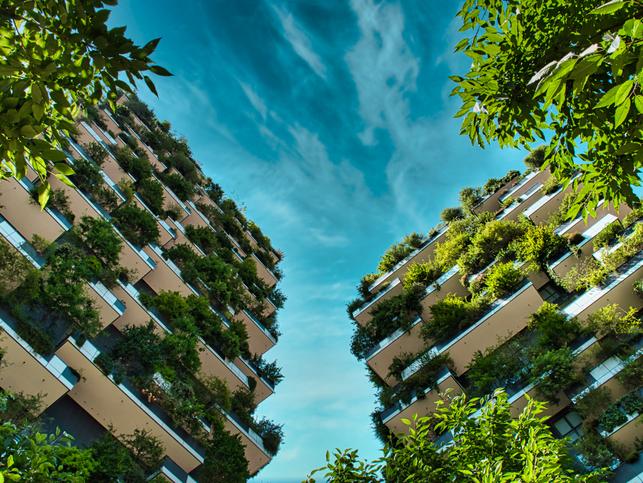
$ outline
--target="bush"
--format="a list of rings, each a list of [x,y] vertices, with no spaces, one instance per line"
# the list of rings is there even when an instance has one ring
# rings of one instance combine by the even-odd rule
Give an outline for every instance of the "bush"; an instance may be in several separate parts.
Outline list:
[[[47,207],[53,208],[62,214],[69,222],[73,224],[75,219],[75,216],[70,207],[68,198],[65,191],[61,189],[53,189],[50,194],[50,196]]]
[[[612,398],[611,392],[608,388],[601,386],[591,391],[580,400],[575,403],[575,408],[581,415],[585,421],[586,424],[591,423],[599,419],[599,418],[611,404]]]
[[[449,223],[455,220],[463,218],[464,214],[461,208],[457,207],[452,208],[446,208],[442,211],[440,215],[440,219],[446,223]]]
[[[546,351],[536,356],[532,362],[531,373],[531,381],[537,383],[537,391],[549,400],[554,402],[558,402],[558,396],[560,392],[568,387],[575,381],[575,377],[573,367],[573,361],[574,357],[572,352],[569,348],[565,347],[564,348]]]
[[[540,170],[545,161],[545,156],[546,146],[539,146],[533,150],[524,158],[523,162],[528,169],[535,170]]]
[[[255,431],[262,437],[265,449],[273,456],[278,453],[283,437],[283,425],[277,424],[270,420],[264,418],[256,423],[255,424]]]
[[[513,262],[509,261],[504,263],[497,263],[488,270],[484,281],[488,294],[493,298],[500,298],[513,293],[525,277],[521,270],[515,267]]]
[[[559,235],[555,233],[553,225],[545,225],[530,225],[527,229],[525,233],[512,244],[512,248],[515,252],[518,259],[526,262],[531,269],[538,269],[546,272],[548,263],[552,261],[555,257],[561,255],[567,246],[565,239]]]
[[[551,348],[560,348],[566,346],[577,338],[581,333],[581,328],[576,318],[569,319],[555,304],[544,302],[530,317],[528,328],[535,332],[535,343],[532,350],[536,354],[547,350]]]
[[[605,431],[609,433],[613,431],[617,427],[623,424],[627,421],[627,417],[616,405],[612,405],[607,408],[602,416],[598,420],[600,427]]]
[[[138,181],[150,177],[153,171],[152,167],[148,160],[140,156],[138,156],[128,148],[124,147],[115,150],[115,156],[118,163],[123,169],[129,173]]]
[[[160,233],[155,218],[145,210],[138,208],[134,203],[128,203],[121,206],[112,213],[114,223],[128,240],[136,246],[141,247],[151,243],[158,244]]]
[[[622,397],[618,402],[618,403],[628,415],[640,414],[643,410],[643,399],[640,395],[638,391],[634,391]]]
[[[419,263],[414,263],[410,264],[403,281],[404,288],[408,289],[417,284],[424,288],[435,282],[442,274],[441,267],[438,267],[434,261],[430,260],[430,261]]]
[[[638,311],[635,307],[631,307],[626,311],[620,308],[619,304],[613,304],[602,307],[588,316],[588,326],[596,333],[597,337],[602,338],[608,335],[618,335],[639,334],[641,331],[641,321],[636,315]]]
[[[640,296],[643,296],[643,279],[638,279],[640,280],[635,281],[633,287],[634,293],[635,293]]]
[[[595,251],[601,248],[606,247],[613,241],[621,234],[624,232],[624,228],[619,221],[614,221],[605,227],[594,237],[593,242],[593,246]]]
[[[432,314],[432,318],[425,322],[422,328],[422,334],[425,340],[432,340],[437,343],[455,335],[475,321],[488,305],[487,303],[481,300],[469,301],[452,293],[446,295],[443,299],[431,306],[430,310]]]
[[[612,450],[604,439],[595,431],[589,430],[584,433],[574,444],[574,449],[580,453],[591,467],[596,468],[607,468],[613,463],[615,458]]]
[[[390,270],[398,263],[422,245],[423,241],[422,235],[418,233],[412,233],[406,236],[402,241],[388,248],[382,257],[378,265],[378,272],[381,274],[388,272]]]
[[[463,209],[464,210],[470,213],[472,213],[476,205],[480,202],[481,198],[480,189],[468,187],[461,190],[459,196],[460,202]]]
[[[224,194],[223,190],[219,184],[215,183],[210,179],[208,179],[208,182],[204,188],[211,200],[218,204],[221,203]]]
[[[141,198],[154,214],[160,216],[164,214],[163,205],[164,194],[162,185],[153,178],[145,178],[138,181],[136,189]]]
[[[95,142],[91,142],[90,144],[82,146],[85,151],[89,154],[91,158],[98,166],[102,165],[108,153],[99,143]]]
[[[638,390],[641,386],[641,381],[643,381],[643,356],[628,362],[626,366],[621,370],[617,376],[618,380],[629,390]]]
[[[239,435],[232,435],[223,429],[223,424],[213,426],[212,436],[205,444],[205,460],[199,473],[199,480],[215,483],[245,483],[249,477],[248,466],[243,445]]]
[[[558,180],[554,175],[550,175],[549,177],[543,184],[541,191],[544,195],[548,195],[553,193],[558,190],[562,186]]]
[[[162,181],[175,193],[180,200],[185,201],[189,199],[193,195],[194,191],[194,185],[189,181],[179,174],[175,173],[168,174],[163,174],[161,177]]]
[[[510,340],[497,347],[487,349],[485,352],[477,351],[469,365],[466,375],[468,381],[470,385],[470,391],[473,396],[484,396],[490,394],[497,388],[506,386],[518,378],[523,367],[523,362],[520,356],[525,352],[525,347],[520,340]]]
[[[209,227],[205,227],[190,225],[186,226],[186,236],[191,242],[198,246],[207,254],[215,251],[221,248],[217,239],[213,232]]]
[[[85,216],[81,220],[75,229],[75,233],[88,249],[95,256],[106,266],[112,266],[117,262],[122,246],[122,242],[120,238],[113,229],[110,223],[104,220]]]

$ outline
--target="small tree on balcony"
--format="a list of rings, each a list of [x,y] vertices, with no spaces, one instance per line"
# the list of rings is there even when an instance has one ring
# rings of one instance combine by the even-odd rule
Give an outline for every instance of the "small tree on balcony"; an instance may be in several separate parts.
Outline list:
[[[125,237],[133,244],[139,247],[152,243],[157,244],[159,240],[160,234],[156,220],[150,213],[143,209],[139,208],[134,203],[127,203],[122,205],[112,213],[114,223],[122,232]]]

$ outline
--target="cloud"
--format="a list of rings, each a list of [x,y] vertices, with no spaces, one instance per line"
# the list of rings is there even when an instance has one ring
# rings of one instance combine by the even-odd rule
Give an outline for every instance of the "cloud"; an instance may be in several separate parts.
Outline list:
[[[295,21],[293,15],[282,8],[275,6],[274,10],[278,18],[282,28],[284,37],[290,44],[299,57],[301,57],[318,76],[325,80],[326,78],[326,68],[318,55],[314,51],[309,37]]]
[[[265,121],[267,114],[267,108],[265,103],[261,97],[247,84],[243,82],[240,82],[240,85],[244,93],[253,107],[257,110],[257,111]]]

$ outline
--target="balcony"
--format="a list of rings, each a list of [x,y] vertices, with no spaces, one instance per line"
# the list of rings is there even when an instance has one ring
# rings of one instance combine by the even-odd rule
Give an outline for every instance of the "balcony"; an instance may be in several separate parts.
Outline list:
[[[55,213],[50,209],[41,210],[38,204],[33,201],[29,190],[31,184],[25,177],[19,182],[14,177],[0,182],[0,197],[2,204],[2,215],[25,239],[31,240],[35,234],[50,242],[56,240],[72,226],[60,213]]]
[[[513,186],[514,187],[500,197],[499,201],[502,202],[510,198],[519,198],[528,191],[529,191],[536,185],[541,185],[549,178],[550,174],[548,169],[541,171],[533,171],[525,175],[519,183]]]
[[[574,189],[571,184],[567,188],[563,189],[562,187],[552,193],[545,195],[539,199],[523,212],[523,214],[536,224],[541,224],[547,221],[551,215],[555,213],[564,197]],[[571,179],[572,182],[580,176],[580,174]]]
[[[607,226],[617,219],[615,215],[608,213],[585,230],[582,234],[583,240],[577,245],[580,252],[578,257],[574,255],[571,251],[567,251],[564,255],[550,265],[550,269],[559,277],[564,277],[569,271],[573,267],[577,264],[580,258],[590,257],[594,250],[593,243],[594,237]]]
[[[255,400],[255,404],[259,404],[274,393],[275,387],[271,382],[260,376],[254,366],[248,361],[241,357],[238,357],[234,362],[240,369],[247,378],[253,378],[258,382],[254,390]]]
[[[141,209],[147,211],[156,220],[158,227],[160,236],[159,237],[159,245],[163,246],[169,242],[174,239],[174,233],[170,229],[169,225],[153,212],[142,199],[139,194],[135,192],[133,199],[134,203]]]
[[[144,249],[156,264],[156,268],[145,275],[142,279],[158,294],[163,291],[175,291],[180,293],[181,295],[186,296],[197,293],[194,288],[190,287],[182,278],[180,269],[170,260],[164,258],[162,250],[157,245],[150,245]]]
[[[503,211],[496,216],[496,219],[501,220],[516,220],[519,216],[521,214],[543,196],[541,190],[543,185],[540,183],[536,183],[519,197],[510,205],[506,207]]]
[[[578,317],[579,321],[584,321],[588,315],[607,305],[616,304],[622,307],[636,306],[640,306],[640,297],[633,292],[633,285],[635,281],[641,278],[643,270],[643,251],[641,251],[629,261],[625,263],[609,277],[604,285],[593,287],[578,296],[569,303],[562,311],[570,317]]]
[[[107,429],[111,427],[115,436],[132,433],[137,429],[147,430],[161,441],[165,449],[166,455],[188,473],[205,461],[203,451],[189,435],[180,429],[172,427],[168,417],[159,406],[148,402],[137,389],[124,383],[118,384],[110,377],[105,375],[93,362],[101,352],[88,341],[80,348],[70,338],[57,351],[58,356],[81,374],[81,378],[68,395]]]
[[[511,337],[526,327],[529,317],[544,302],[531,282],[526,282],[510,296],[504,299],[499,299],[492,303],[487,312],[468,328],[449,340],[438,344],[426,352],[434,356],[448,353],[453,361],[455,374],[460,375],[465,372],[474,355],[478,351],[484,352],[487,348],[495,346],[500,338]],[[407,379],[422,367],[421,359],[405,369],[403,373],[403,379]]]
[[[244,447],[245,453],[245,457],[248,463],[248,469],[250,474],[254,474],[270,462],[272,457],[265,448],[262,438],[250,428],[237,418],[234,414],[226,412],[222,410],[223,414],[227,417],[224,425],[225,429],[231,434],[240,436],[241,441]]]
[[[400,402],[384,411],[380,414],[380,418],[390,431],[396,434],[407,432],[408,426],[403,423],[401,419],[407,419],[412,420],[414,415],[423,416],[430,414],[434,411],[436,402],[441,399],[441,395],[448,390],[451,397],[462,393],[463,389],[452,372],[448,369],[444,368],[437,380],[434,387],[430,387],[424,390],[420,397],[414,396],[411,401],[405,404]]]
[[[180,222],[184,225],[192,225],[196,227],[210,228],[213,229],[209,221],[198,209],[194,203],[191,200],[187,202],[191,209],[191,213]]]
[[[366,325],[372,319],[372,310],[381,302],[400,294],[402,292],[403,286],[399,278],[395,278],[389,285],[378,292],[375,297],[363,306],[352,313],[354,319],[362,326]]]
[[[274,287],[278,281],[277,277],[275,276],[269,268],[264,265],[254,253],[252,253],[251,256],[255,264],[257,270],[257,274],[262,281],[270,288]]]
[[[163,207],[166,211],[171,208],[178,208],[179,212],[178,220],[182,220],[189,215],[191,211],[178,197],[175,193],[153,174],[152,173],[152,177],[163,186]]]
[[[235,319],[243,323],[248,333],[248,341],[251,353],[259,355],[262,355],[275,345],[277,341],[272,335],[252,313],[244,309],[235,314]]]
[[[473,209],[474,214],[479,214],[486,211],[497,211],[500,207],[500,198],[502,197],[518,183],[521,182],[520,177],[517,176],[510,180],[498,189],[495,192],[483,197]]]
[[[433,252],[437,243],[443,241],[448,229],[448,224],[441,227],[435,235],[427,239],[421,247],[417,249],[395,265],[391,270],[377,278],[368,289],[372,294],[382,289],[384,283],[396,277],[402,280],[407,271],[410,263],[420,263],[429,259]]]
[[[27,342],[19,336],[14,327],[14,321],[10,316],[0,309],[0,346],[3,351],[3,369],[0,373],[0,386],[7,390],[33,396],[40,394],[42,398],[42,409],[45,409],[74,387],[78,380],[76,375],[56,354],[46,358],[35,352]]]
[[[229,388],[233,391],[239,388],[249,389],[248,376],[231,361],[226,359],[217,351],[208,345],[203,339],[199,339],[197,345],[201,366],[201,374],[207,377],[216,377],[226,382]],[[147,309],[140,301],[140,293],[133,285],[120,283],[113,291],[126,303],[127,311],[114,322],[114,326],[121,331],[128,326],[144,326],[151,320],[156,324],[157,330],[161,333],[171,333],[172,329],[163,321],[161,316],[153,310]]]

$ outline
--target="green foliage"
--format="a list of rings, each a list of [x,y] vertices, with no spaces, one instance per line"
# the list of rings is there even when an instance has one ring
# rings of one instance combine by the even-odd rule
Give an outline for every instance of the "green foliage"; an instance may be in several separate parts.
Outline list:
[[[163,186],[157,181],[151,177],[138,180],[136,186],[136,190],[145,204],[149,207],[152,212],[158,216],[164,215],[163,206]]]
[[[186,235],[189,240],[203,250],[207,254],[215,251],[221,248],[217,239],[213,232],[209,227],[205,227],[190,225],[186,226]],[[255,270],[255,276],[256,274],[256,268]]]
[[[262,377],[268,381],[274,386],[278,384],[283,380],[283,376],[280,368],[275,361],[268,363],[264,361],[262,357],[254,355],[249,359],[255,368],[259,376]]]
[[[606,247],[612,243],[616,240],[618,236],[622,234],[624,230],[624,228],[620,221],[614,221],[601,230],[593,239],[593,245],[595,250]]]
[[[440,218],[443,222],[448,223],[464,217],[464,214],[462,208],[456,207],[449,208],[445,208],[440,214]]]
[[[194,185],[188,180],[179,174],[175,173],[171,173],[167,174],[162,174],[161,177],[162,181],[175,193],[180,200],[185,201],[189,199],[193,195],[194,191]]]
[[[516,418],[512,417],[506,393],[497,390],[492,400],[468,399],[464,396],[456,396],[450,401],[439,401],[435,412],[431,416],[418,418],[406,422],[410,426],[407,433],[401,434],[384,447],[382,458],[371,463],[360,460],[357,452],[349,450],[343,451],[337,450],[333,457],[327,454],[327,465],[312,471],[305,481],[311,483],[315,481],[313,474],[323,472],[326,481],[342,482],[417,481],[437,482],[442,481],[492,482],[535,481],[590,482],[598,481],[605,476],[604,472],[582,474],[570,467],[566,441],[556,439],[541,415],[544,410],[544,404],[530,400],[521,414]],[[448,432],[453,436],[453,445],[440,452],[433,441],[434,435]]]
[[[520,176],[520,172],[516,170],[510,170],[506,175],[499,179],[494,178],[490,178],[485,184],[482,189],[482,193],[489,195],[494,193],[503,186],[511,180]]]
[[[623,309],[617,304],[611,304],[598,309],[587,317],[587,324],[596,334],[598,338],[602,338],[608,335],[635,335],[641,333],[641,320],[637,316],[638,308],[630,307],[627,311]]]
[[[546,179],[541,188],[541,192],[545,195],[549,195],[557,191],[561,186],[561,184],[557,178],[553,174]]]
[[[93,255],[106,265],[111,265],[118,259],[122,245],[121,239],[113,229],[110,223],[104,220],[87,216],[82,218],[80,222],[75,229],[75,233],[82,242]]]
[[[537,269],[546,272],[548,263],[561,254],[567,247],[565,239],[556,233],[554,225],[544,224],[539,225],[530,225],[524,234],[512,244],[512,248],[519,260],[526,262],[531,270]]]
[[[632,415],[643,412],[643,399],[637,390],[630,393],[622,397],[618,402],[619,406],[624,410],[627,415]]]
[[[102,0],[87,4],[55,0],[43,3],[10,0],[3,3],[0,30],[2,81],[0,104],[4,106],[0,114],[3,130],[0,136],[0,156],[5,162],[6,169],[0,171],[0,177],[23,177],[26,172],[26,158],[30,161],[41,181],[40,202],[44,207],[48,199],[50,188],[47,179],[50,173],[69,184],[67,176],[73,173],[61,148],[74,126],[74,119],[83,105],[88,106],[102,101],[106,97],[112,107],[120,89],[130,92],[136,78],[142,79],[155,94],[154,84],[146,74],[149,70],[159,75],[172,75],[163,68],[153,64],[150,56],[157,46],[159,39],[152,40],[141,48],[125,36],[125,27],[108,28],[107,23],[110,11]]]
[[[494,347],[487,349],[484,353],[477,351],[468,367],[467,378],[471,386],[470,393],[476,396],[483,396],[492,393],[496,388],[503,387],[514,381],[519,377],[524,366],[524,358],[526,350],[524,341],[519,339],[513,339]]]
[[[160,235],[157,223],[154,217],[150,213],[143,209],[139,208],[133,203],[125,203],[112,213],[112,218],[114,223],[128,240],[133,244],[139,247],[142,247],[148,244],[158,244]]]
[[[575,381],[575,377],[573,369],[573,363],[574,357],[572,352],[568,347],[558,349],[550,350],[537,355],[532,362],[531,373],[532,382],[538,382],[537,389],[539,393],[549,400],[557,403],[560,392],[568,387]]]
[[[102,177],[97,166],[90,162],[83,159],[74,160],[74,173],[70,178],[78,189],[87,194],[100,205],[109,211],[115,209],[119,202],[119,200],[114,192],[110,188],[105,185]]]
[[[221,202],[224,194],[224,192],[220,185],[216,183],[212,180],[208,178],[206,186],[204,188],[211,200],[218,204]]]
[[[601,428],[605,431],[609,433],[617,427],[623,424],[627,421],[627,416],[616,405],[612,405],[606,409],[602,416],[598,419],[598,423]]]
[[[472,59],[471,67],[465,75],[450,77],[457,84],[452,93],[460,97],[462,105],[456,116],[464,116],[461,132],[467,135],[473,143],[482,146],[495,141],[501,146],[528,147],[538,140],[550,139],[544,154],[544,166],[549,166],[562,184],[569,183],[577,170],[581,175],[575,182],[576,200],[569,214],[573,218],[581,209],[585,215],[593,213],[598,203],[604,199],[618,207],[623,201],[635,206],[640,203],[632,187],[639,185],[643,151],[640,136],[643,102],[640,90],[642,45],[639,1],[616,1],[599,8],[600,2],[589,0],[574,2],[520,0],[500,1],[466,0],[458,14],[463,23],[461,30],[470,36],[457,44],[456,49]]]
[[[87,152],[95,164],[101,167],[103,163],[108,154],[106,150],[102,146],[102,145],[96,142],[91,142],[90,144],[81,146]]]
[[[429,320],[425,321],[422,328],[422,336],[427,340],[431,340],[437,343],[446,340],[460,332],[476,321],[488,306],[488,302],[482,299],[478,299],[469,301],[455,294],[449,293],[442,299],[431,306],[430,309],[432,316]]]
[[[27,276],[32,269],[32,265],[27,260],[27,259],[4,240],[0,238],[0,300],[19,285]]]
[[[205,443],[205,460],[199,475],[199,480],[215,483],[245,483],[249,477],[248,467],[248,463],[245,457],[244,446],[242,443],[239,435],[233,435],[223,430],[222,423],[219,427],[215,427],[211,438]]]
[[[411,233],[404,238],[401,242],[395,244],[388,248],[381,258],[377,268],[379,273],[382,274],[387,272],[392,269],[395,265],[406,257],[415,250],[420,247],[423,242],[423,236],[418,233]]]
[[[611,404],[612,398],[611,392],[607,387],[601,386],[589,392],[581,399],[575,403],[576,410],[580,413],[584,420],[585,424],[591,424],[599,419],[599,418]]]
[[[126,147],[122,147],[116,149],[114,154],[118,163],[123,169],[129,173],[138,181],[151,177],[153,170],[152,166],[147,159],[134,153],[132,150]]]
[[[53,189],[50,194],[49,202],[48,203],[48,207],[56,210],[64,216],[69,222],[73,224],[75,219],[75,216],[70,207],[68,198],[65,191],[61,189]]]
[[[643,358],[639,357],[640,358],[635,358],[629,361],[617,376],[618,380],[628,389],[633,390],[639,389],[643,380]]]
[[[485,273],[484,284],[487,290],[488,295],[495,299],[506,296],[514,292],[525,278],[525,276],[521,270],[515,267],[513,261],[509,261],[503,263],[499,262],[494,265]]]
[[[591,467],[596,468],[608,468],[615,460],[614,452],[607,442],[594,430],[587,430],[574,444],[574,449],[579,452]]]
[[[408,290],[415,285],[419,285],[423,288],[425,288],[436,281],[442,274],[443,270],[432,260],[424,262],[410,264],[406,274],[405,274],[403,282],[404,288]]]
[[[523,162],[528,169],[533,170],[540,170],[545,162],[546,146],[539,146],[534,149],[524,158]]]
[[[473,213],[473,208],[481,201],[482,197],[479,189],[467,187],[460,191],[459,196],[460,202],[463,210],[469,213]]]

